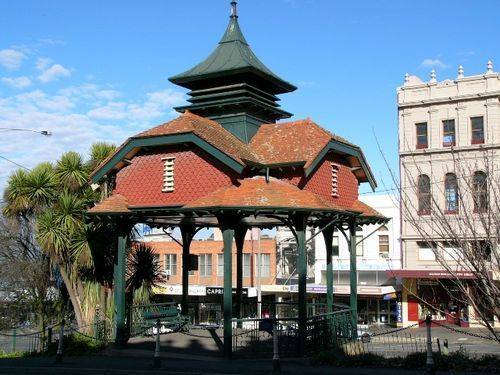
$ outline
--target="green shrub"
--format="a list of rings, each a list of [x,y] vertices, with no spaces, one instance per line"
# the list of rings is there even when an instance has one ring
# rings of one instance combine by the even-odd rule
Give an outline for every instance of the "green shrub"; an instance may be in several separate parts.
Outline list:
[[[75,334],[68,336],[64,337],[63,346],[63,356],[70,356],[91,355],[99,353],[100,351],[104,349],[104,344],[93,339],[79,334]],[[44,352],[40,353],[33,353],[32,356],[55,356],[57,352],[58,345],[58,341],[54,341],[56,342],[51,343],[48,348]]]
[[[21,358],[26,356],[26,353],[20,352],[18,352],[8,353],[1,350],[0,351],[0,359],[19,358]]]
[[[425,369],[426,365],[426,352],[411,353],[403,357],[386,358],[377,354],[368,353],[353,355],[347,355],[344,353],[332,351],[318,353],[312,360],[312,365],[330,365],[336,367],[385,368]],[[479,357],[474,357],[470,355],[464,350],[458,350],[446,356],[438,353],[433,353],[433,357],[436,370],[443,371],[475,371],[496,373],[500,367],[500,356],[486,355]]]

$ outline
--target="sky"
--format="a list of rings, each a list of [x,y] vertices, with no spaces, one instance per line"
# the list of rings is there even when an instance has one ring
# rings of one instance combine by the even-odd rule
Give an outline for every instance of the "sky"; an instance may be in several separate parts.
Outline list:
[[[186,70],[204,59],[215,47],[227,25],[230,7],[229,0],[68,1],[56,0],[5,1],[0,2],[0,128],[16,128],[51,131],[52,136],[46,137],[36,133],[0,130],[0,191],[4,188],[9,176],[17,167],[14,163],[30,168],[42,161],[54,161],[65,151],[74,150],[86,156],[91,143],[105,141],[119,145],[129,136],[176,117],[173,107],[184,103],[187,91],[170,83],[168,77]],[[488,59],[496,63],[494,71],[500,70],[500,0],[383,1],[291,0],[240,0],[238,6],[239,21],[245,37],[258,57],[275,73],[298,86],[298,91],[281,96],[281,105],[297,119],[309,117],[322,126],[362,147],[378,182],[380,191],[394,187],[389,172],[379,149],[379,144],[392,169],[397,170],[397,119],[396,90],[407,72],[428,81],[431,68],[436,70],[438,80],[456,78],[458,65],[463,65],[466,76],[485,72]],[[364,193],[371,191],[367,183],[360,189]]]

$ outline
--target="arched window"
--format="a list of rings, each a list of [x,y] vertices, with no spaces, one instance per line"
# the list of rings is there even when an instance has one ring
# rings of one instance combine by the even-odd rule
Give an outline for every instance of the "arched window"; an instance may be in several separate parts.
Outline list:
[[[478,171],[474,173],[473,180],[473,190],[474,212],[483,212],[487,210],[488,206],[488,197],[487,180],[487,176],[483,171]]]
[[[417,188],[418,188],[417,194],[418,202],[418,215],[426,215],[430,214],[431,208],[431,199],[430,178],[426,175],[420,175],[418,178],[418,184]]]
[[[444,181],[445,187],[445,213],[458,213],[458,185],[456,175],[452,173],[447,173],[445,176],[445,183]]]

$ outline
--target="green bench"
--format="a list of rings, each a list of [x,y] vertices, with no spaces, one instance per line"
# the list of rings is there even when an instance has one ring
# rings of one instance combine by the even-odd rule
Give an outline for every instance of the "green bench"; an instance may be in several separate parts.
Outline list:
[[[167,306],[163,307],[159,307],[153,311],[143,311],[143,318],[145,321],[152,322],[160,321],[160,324],[175,331],[189,331],[190,319],[188,316],[181,315],[177,308],[174,306]]]

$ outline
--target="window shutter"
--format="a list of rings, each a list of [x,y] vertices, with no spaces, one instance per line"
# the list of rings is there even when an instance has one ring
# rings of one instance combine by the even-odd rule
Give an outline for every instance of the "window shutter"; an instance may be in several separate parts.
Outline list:
[[[173,192],[174,190],[174,165],[175,157],[166,157],[161,159],[164,161],[164,173],[163,186],[162,191],[165,192]]]
[[[332,173],[332,182],[331,180],[332,186],[332,190],[331,195],[336,198],[339,197],[338,184],[338,177],[339,165],[335,164],[336,163],[331,163]]]

